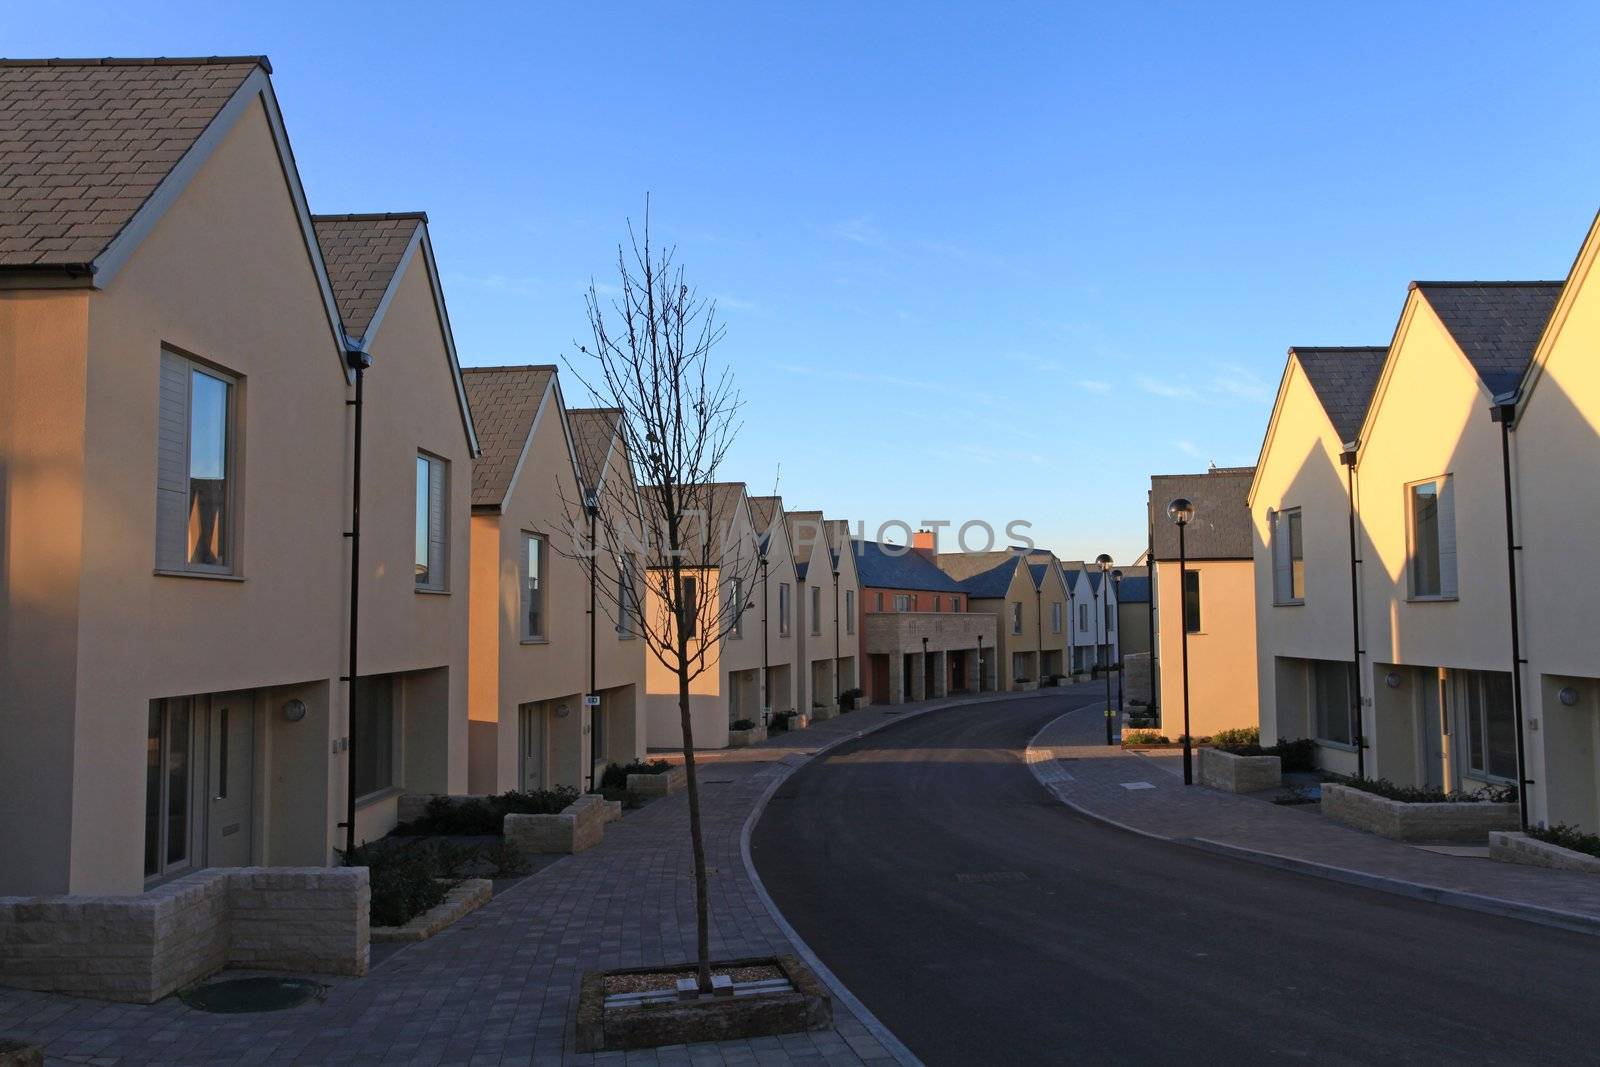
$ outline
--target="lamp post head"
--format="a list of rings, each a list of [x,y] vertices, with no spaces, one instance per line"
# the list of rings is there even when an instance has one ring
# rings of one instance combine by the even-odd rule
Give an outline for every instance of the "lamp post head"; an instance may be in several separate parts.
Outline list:
[[[1111,572],[1111,576],[1114,583],[1120,583],[1123,577],[1123,571],[1120,569],[1116,569]]]
[[[1192,503],[1186,498],[1179,497],[1168,503],[1167,510],[1167,515],[1172,522],[1179,526],[1186,526],[1194,517],[1195,509]]]
[[[1095,562],[1097,566],[1102,573],[1108,572],[1111,568],[1113,564],[1113,558],[1108,554],[1102,553],[1096,558]]]

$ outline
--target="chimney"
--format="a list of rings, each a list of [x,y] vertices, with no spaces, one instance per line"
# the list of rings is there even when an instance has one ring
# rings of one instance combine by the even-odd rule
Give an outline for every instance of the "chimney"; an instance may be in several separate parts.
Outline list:
[[[936,533],[931,530],[920,530],[913,533],[912,547],[916,552],[929,560],[933,560],[937,552]]]

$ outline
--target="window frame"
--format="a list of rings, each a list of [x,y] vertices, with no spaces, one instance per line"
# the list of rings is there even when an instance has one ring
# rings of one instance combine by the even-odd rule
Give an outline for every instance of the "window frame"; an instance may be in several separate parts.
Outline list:
[[[521,530],[522,551],[517,570],[520,577],[519,602],[519,639],[522,644],[541,644],[549,642],[548,583],[547,575],[549,554],[547,536],[529,530]],[[530,624],[530,614],[535,590],[529,587],[536,580],[540,625],[536,631]],[[537,559],[538,575],[532,575],[529,550],[532,545],[538,545]]]
[[[1052,610],[1052,634],[1059,634],[1063,632],[1063,625],[1064,605],[1060,602],[1052,602],[1051,606]]]
[[[616,634],[619,640],[630,640],[636,637],[633,625],[633,616],[637,603],[637,590],[632,569],[625,556],[619,553],[613,556],[617,570],[618,617],[615,628]]]
[[[907,613],[913,611],[913,604],[911,595],[900,593],[894,594],[894,613]]]
[[[1321,746],[1351,751],[1355,750],[1354,735],[1355,691],[1358,681],[1354,665],[1347,661],[1337,661],[1310,659],[1306,661],[1306,702],[1310,713],[1312,738]],[[1351,736],[1342,739],[1324,734],[1324,710],[1320,699],[1322,688],[1318,672],[1342,667],[1345,677],[1344,705],[1342,711],[1345,732]]]
[[[426,534],[428,579],[424,582],[414,582],[414,591],[420,594],[449,594],[450,546],[449,528],[450,524],[449,494],[450,478],[450,463],[446,458],[419,448],[416,453],[417,467],[426,462],[428,473],[427,499],[428,529]],[[434,541],[432,534],[432,516],[436,491],[438,496],[439,514],[438,560],[433,559]],[[413,540],[417,533],[414,527]]]
[[[786,582],[780,582],[778,593],[778,620],[780,637],[790,636],[792,632],[792,594],[790,585]]]
[[[856,626],[855,595],[856,591],[852,589],[844,589],[845,619],[845,634],[854,636]]]
[[[363,686],[380,683],[388,687],[388,709],[389,733],[387,781],[365,792],[358,792],[355,802],[358,807],[375,802],[404,788],[401,744],[404,732],[403,721],[403,696],[399,677],[394,674],[364,675],[360,680]],[[350,750],[347,773],[355,776],[356,748],[353,742]],[[367,732],[363,730],[351,731],[357,743]],[[356,709],[352,700],[349,717],[352,726]]]
[[[1512,677],[1509,672],[1474,670],[1450,671],[1453,677],[1451,689],[1464,728],[1458,732],[1461,754],[1460,774],[1464,777],[1489,783],[1517,785],[1516,728],[1516,711]],[[1511,740],[1509,774],[1503,775],[1489,769],[1493,759],[1490,712],[1487,688],[1491,675],[1499,678],[1508,689],[1506,711],[1510,718]],[[1479,755],[1474,748],[1481,748],[1482,766],[1475,765],[1474,761]],[[1477,695],[1478,708],[1473,708],[1473,695]]]
[[[1184,628],[1183,632],[1190,634],[1204,634],[1203,617],[1201,609],[1201,594],[1200,571],[1190,567],[1183,571],[1179,581],[1185,585],[1180,585],[1180,611]],[[1186,584],[1191,582],[1194,587],[1192,594],[1187,591]],[[1192,626],[1190,621],[1191,608],[1193,617]]]
[[[1275,606],[1299,606],[1305,604],[1304,526],[1303,509],[1299,506],[1278,508],[1272,520],[1270,552],[1273,582],[1273,602]],[[1297,534],[1299,543],[1299,556],[1295,555]],[[1287,576],[1287,588],[1283,583]],[[1298,580],[1299,590],[1295,588]]]
[[[744,582],[742,576],[734,576],[731,580],[730,596],[733,604],[733,619],[728,631],[728,639],[738,640],[744,638],[745,597],[743,587]]]
[[[147,716],[147,745],[150,718],[159,716],[158,737],[158,774],[160,785],[156,801],[157,827],[155,869],[144,873],[143,883],[147,889],[204,866],[201,857],[204,800],[207,786],[200,778],[201,765],[199,740],[203,701],[197,697],[158,698],[149,702]],[[185,854],[177,861],[170,861],[172,801],[171,743],[173,710],[179,704],[185,705],[187,717],[186,750],[183,754],[186,776],[182,835]],[[145,849],[149,848],[150,799],[147,780],[145,792]],[[145,857],[141,855],[141,870],[145,871]]]
[[[170,358],[184,371],[183,430],[184,507],[186,515],[192,505],[193,379],[197,373],[221,382],[227,389],[224,416],[224,560],[222,564],[191,563],[186,532],[178,545],[173,545],[170,560],[162,542],[161,513],[161,453],[160,430],[161,402],[158,394],[157,424],[157,526],[154,539],[155,573],[162,575],[233,579],[240,578],[240,533],[239,513],[241,464],[239,460],[241,437],[239,425],[243,376],[168,345],[161,345],[161,364]]]
[[[1422,603],[1455,601],[1459,599],[1459,550],[1454,511],[1454,486],[1452,473],[1446,473],[1406,483],[1403,488],[1406,537],[1406,598],[1408,602]],[[1436,527],[1434,541],[1439,590],[1431,593],[1418,591],[1416,499],[1417,490],[1425,486],[1434,486]]]
[[[1011,635],[1020,635],[1022,632],[1022,606],[1021,602],[1010,602],[1011,627],[1010,631]]]
[[[810,596],[810,602],[808,608],[810,616],[809,621],[809,633],[813,636],[821,636],[821,587],[814,584],[809,586]]]

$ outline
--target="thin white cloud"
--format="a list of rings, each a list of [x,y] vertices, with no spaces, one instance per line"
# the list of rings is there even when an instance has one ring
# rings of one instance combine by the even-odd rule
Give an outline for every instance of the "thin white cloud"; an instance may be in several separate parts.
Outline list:
[[[1136,381],[1138,388],[1145,392],[1155,396],[1176,399],[1196,399],[1200,396],[1192,387],[1180,383],[1147,376],[1140,376]]]
[[[1203,458],[1203,454],[1199,447],[1191,441],[1185,440],[1177,440],[1172,443],[1178,450],[1188,456],[1195,458]]]
[[[1080,387],[1089,392],[1100,394],[1107,394],[1111,392],[1113,388],[1111,383],[1099,380],[1090,379],[1088,380],[1083,380],[1078,383]]]

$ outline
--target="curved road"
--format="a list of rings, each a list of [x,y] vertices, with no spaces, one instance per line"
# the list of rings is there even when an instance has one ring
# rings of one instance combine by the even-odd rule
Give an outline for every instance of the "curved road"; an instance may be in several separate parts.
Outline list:
[[[1249,864],[1121,831],[1069,810],[1037,783],[1021,757],[1026,743],[1044,724],[1072,707],[1104,707],[1086,687],[933,712],[839,747],[796,772],[775,794],[752,835],[752,854],[761,877],[787,919],[830,968],[913,1052],[929,1065],[1083,1062],[1277,1063],[1596,1062],[1593,1026],[1600,1015],[1600,939],[1406,899]]]

